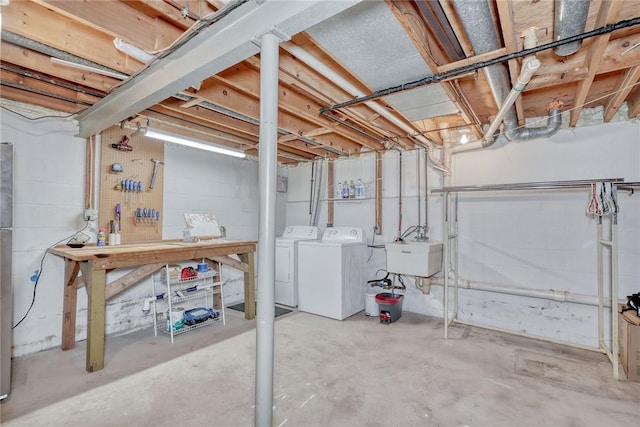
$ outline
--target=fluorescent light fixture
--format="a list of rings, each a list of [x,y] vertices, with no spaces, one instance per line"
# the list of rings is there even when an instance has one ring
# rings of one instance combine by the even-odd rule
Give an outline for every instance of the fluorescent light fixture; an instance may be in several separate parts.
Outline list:
[[[103,75],[121,80],[124,80],[129,77],[128,75],[116,72],[94,67],[87,65],[65,60],[51,56],[50,61],[52,63],[62,65],[70,67]]]
[[[143,50],[124,41],[119,38],[115,38],[113,42],[116,49],[123,53],[140,61],[145,64],[155,57],[152,55]]]
[[[144,134],[147,137],[190,147],[222,154],[240,158],[245,158],[246,154],[242,151],[205,142],[164,131],[147,127]]]

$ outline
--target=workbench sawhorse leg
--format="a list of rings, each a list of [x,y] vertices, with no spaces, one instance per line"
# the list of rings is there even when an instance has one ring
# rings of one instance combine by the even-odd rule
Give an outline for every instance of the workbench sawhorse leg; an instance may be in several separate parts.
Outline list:
[[[248,252],[250,253],[239,254],[240,258],[243,263],[247,264],[248,268],[246,272],[244,272],[244,291],[245,313],[245,319],[249,320],[254,319],[256,315],[255,292],[254,252]]]
[[[103,269],[95,269],[93,261],[82,262],[80,267],[84,278],[88,297],[87,334],[86,363],[86,372],[94,372],[104,368],[105,333],[105,318],[106,300],[105,296],[106,282],[106,271]]]
[[[62,350],[69,350],[74,348],[75,344],[76,311],[77,307],[77,278],[80,267],[79,263],[65,258],[65,282],[63,307],[62,341],[61,346]]]

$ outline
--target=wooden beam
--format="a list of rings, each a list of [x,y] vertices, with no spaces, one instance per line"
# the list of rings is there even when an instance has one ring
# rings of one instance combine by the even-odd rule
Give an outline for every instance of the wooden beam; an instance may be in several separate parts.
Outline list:
[[[598,36],[594,39],[589,47],[585,57],[584,65],[588,68],[588,72],[584,79],[579,81],[573,104],[573,109],[570,113],[570,126],[575,127],[586,100],[595,77],[604,52],[611,36],[611,33]],[[621,8],[624,2],[613,0],[603,0],[596,19],[595,28],[614,23]]]
[[[108,34],[112,37],[118,37],[144,50],[157,50],[168,46],[181,35],[183,31],[165,20],[155,19],[131,7],[124,2],[118,1],[97,1],[43,0],[32,0],[45,7],[94,29]]]
[[[437,71],[442,63],[438,63],[434,58],[431,51],[442,49],[435,43],[431,43],[419,35],[424,34],[428,29],[421,27],[425,24],[412,20],[407,16],[413,16],[412,14],[418,13],[409,2],[390,0],[386,0],[386,2],[398,21],[402,26],[416,48],[427,65],[432,70]],[[477,127],[476,132],[483,134],[478,123],[474,119],[475,113],[472,107],[468,102],[467,98],[460,97],[453,82],[442,82],[440,84],[452,103],[456,106],[466,123],[473,127]],[[443,9],[448,13],[446,9],[443,4]]]
[[[161,269],[166,264],[162,263],[158,263],[154,264],[149,264],[142,266],[112,282],[107,285],[105,293],[105,300],[108,300],[118,294],[139,282],[139,281]]]
[[[507,52],[516,52],[518,49],[518,34],[516,34],[512,1],[498,1],[496,3],[504,42]],[[507,62],[512,85],[515,83],[520,73],[520,64],[515,58]],[[514,104],[515,106],[519,126],[520,125],[524,125],[524,114],[522,97],[519,95]]]
[[[80,86],[92,89],[106,93],[113,88],[116,83],[121,82],[119,80],[95,73],[85,71],[59,64],[52,63],[49,56],[2,41],[1,46],[3,64],[10,64],[47,75],[62,79],[69,82],[73,82]]]
[[[111,68],[126,74],[131,74],[143,67],[139,62],[130,60],[127,55],[116,50],[113,44],[113,36],[105,34],[49,9],[28,1],[15,1],[6,6],[2,6],[3,24],[3,29],[88,60]],[[117,3],[115,2],[90,2],[94,3]]]
[[[216,128],[222,131],[227,131],[253,140],[258,143],[259,126],[206,108],[201,106],[196,106],[188,108],[181,108],[182,101],[174,98],[169,98],[150,108],[152,111],[156,111],[163,115],[167,115],[204,126],[210,128]]]
[[[223,256],[215,256],[210,258],[211,260],[221,264],[226,265],[241,271],[245,273],[249,273],[249,268],[247,264],[242,261],[236,260],[227,255]]]
[[[279,97],[279,109],[281,113],[285,112],[298,117],[312,124],[315,128],[304,131],[305,134],[314,131],[316,127],[333,128],[336,135],[373,149],[379,149],[383,148],[381,143],[363,137],[352,130],[345,128],[335,127],[333,122],[326,118],[319,115],[318,111],[325,106],[306,96],[299,91],[293,90],[281,83]],[[258,99],[260,94],[259,79],[259,72],[254,69],[255,65],[251,68],[246,64],[238,64],[209,80],[217,80],[253,98]],[[327,82],[327,88],[333,86],[333,83]],[[282,60],[281,69],[286,61]],[[371,112],[367,118],[371,119]],[[325,90],[325,86],[319,86]]]
[[[636,87],[629,96],[627,100],[628,110],[628,114],[629,118],[633,118],[640,115],[640,87]]]
[[[482,54],[476,55],[457,61],[442,65],[437,67],[437,73],[441,74],[460,68],[476,64],[485,61],[491,60],[502,56],[507,54],[507,48],[502,48],[497,50],[496,50]]]
[[[627,71],[621,79],[613,92],[613,96],[608,102],[605,108],[604,115],[604,121],[609,122],[618,110],[629,94],[634,88],[640,78],[640,66],[636,66],[627,70]]]
[[[87,106],[76,102],[53,98],[47,95],[34,93],[20,89],[6,86],[1,86],[2,97],[11,100],[39,106],[62,112],[76,113],[88,107]]]
[[[215,104],[222,105],[231,110],[255,119],[259,118],[259,104],[258,95],[254,96],[250,96],[243,92],[229,85],[223,83],[214,78],[204,82],[198,94],[204,98]],[[278,127],[287,130],[292,133],[303,133],[314,129],[321,125],[330,123],[315,123],[309,121],[309,117],[302,118],[281,109],[278,118]],[[355,154],[359,153],[362,146],[359,142],[335,134],[332,136],[326,135],[315,138],[314,140],[323,145],[334,147],[345,153],[351,153]]]
[[[325,78],[319,75],[286,53],[280,56],[280,83],[286,85],[295,90],[303,92],[317,103],[321,105],[328,106],[345,99],[349,99],[352,97]],[[377,137],[381,140],[392,135],[401,132],[399,128],[385,119],[377,117],[366,104],[359,104],[340,111],[340,113],[364,130]],[[356,136],[351,130],[341,126],[336,128],[336,132],[350,132],[344,136],[354,135],[355,139],[363,139],[360,135]],[[359,86],[358,82],[347,79],[355,87]],[[375,116],[377,123],[371,122]],[[370,92],[369,88],[365,89],[365,93]]]

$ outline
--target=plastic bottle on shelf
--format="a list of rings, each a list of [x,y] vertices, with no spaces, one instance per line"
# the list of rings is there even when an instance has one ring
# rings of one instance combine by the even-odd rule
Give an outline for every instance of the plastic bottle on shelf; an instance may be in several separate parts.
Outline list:
[[[338,181],[338,184],[336,185],[336,189],[334,198],[337,199],[341,199],[342,197],[343,190],[343,186],[342,182]]]
[[[344,199],[348,199],[349,197],[349,186],[346,180],[345,180],[343,184],[342,193],[342,198]]]
[[[348,193],[350,198],[352,199],[355,198],[355,184],[353,180],[350,180]]]
[[[365,193],[366,189],[364,184],[361,178],[357,180],[355,193],[357,199],[361,199],[365,198]]]
[[[105,246],[106,242],[106,232],[104,229],[100,229],[97,235],[97,246]]]

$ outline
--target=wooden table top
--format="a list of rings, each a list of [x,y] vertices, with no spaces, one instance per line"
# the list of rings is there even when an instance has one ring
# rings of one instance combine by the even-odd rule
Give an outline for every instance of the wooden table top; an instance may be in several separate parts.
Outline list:
[[[110,246],[97,246],[93,244],[87,245],[81,248],[72,248],[66,245],[59,245],[49,249],[49,252],[73,261],[98,261],[95,268],[112,268],[133,266],[152,263],[188,260],[217,256],[255,252],[257,241],[243,241],[220,239],[215,239],[190,243],[179,240],[167,240],[152,242],[125,244]]]

